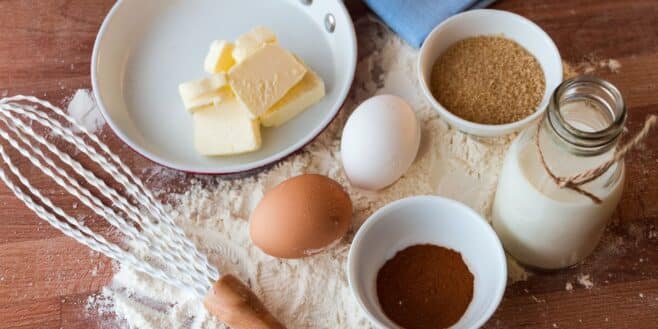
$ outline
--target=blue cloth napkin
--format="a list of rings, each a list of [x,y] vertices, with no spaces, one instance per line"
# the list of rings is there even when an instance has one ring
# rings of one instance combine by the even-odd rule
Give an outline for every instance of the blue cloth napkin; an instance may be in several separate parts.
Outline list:
[[[486,7],[496,0],[363,0],[392,30],[393,30],[403,39],[414,47],[419,48],[426,37],[433,28],[446,19],[453,15],[466,10]]]

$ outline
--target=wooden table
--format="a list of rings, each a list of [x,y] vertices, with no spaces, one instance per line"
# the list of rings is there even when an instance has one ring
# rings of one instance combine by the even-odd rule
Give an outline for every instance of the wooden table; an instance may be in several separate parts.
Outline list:
[[[525,327],[532,328],[658,328],[658,179],[658,134],[653,133],[642,151],[627,158],[627,183],[625,192],[615,218],[597,251],[581,265],[562,271],[532,275],[527,281],[517,283],[508,288],[502,304],[487,326],[491,328]],[[0,187],[0,328],[77,328],[112,327],[112,316],[85,309],[87,296],[98,292],[112,277],[112,265],[108,259],[90,251],[39,220],[4,187]],[[638,129],[647,114],[658,112],[658,0],[621,1],[613,0],[573,1],[519,0],[498,2],[494,7],[519,13],[538,23],[553,37],[566,61],[584,68],[602,60],[615,59],[623,65],[616,74],[605,68],[598,68],[595,73],[612,81],[623,91],[630,114],[628,126],[631,131]],[[97,30],[113,0],[0,0],[0,95],[32,94],[61,105],[77,88],[90,88],[90,55]],[[124,145],[105,127],[101,133],[102,139],[152,185],[159,182],[141,169],[153,166]],[[594,284],[590,290],[576,283],[580,274],[589,274]],[[192,177],[182,175],[179,186]],[[568,281],[575,287],[570,291],[564,289]],[[357,8],[354,12],[357,17],[366,11]]]

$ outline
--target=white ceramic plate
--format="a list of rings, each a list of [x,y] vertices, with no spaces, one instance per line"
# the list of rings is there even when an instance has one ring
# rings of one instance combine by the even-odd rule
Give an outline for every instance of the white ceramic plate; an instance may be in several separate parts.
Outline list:
[[[94,48],[92,62],[92,82],[95,96],[106,120],[117,135],[132,148],[151,160],[168,167],[189,172],[215,174],[238,173],[269,165],[300,149],[321,133],[337,114],[350,88],[356,65],[356,38],[351,18],[340,0],[303,1],[295,0],[120,0],[111,10],[101,27]],[[299,56],[325,80],[327,94],[323,100],[283,126],[262,130],[263,146],[259,151],[242,155],[222,157],[203,157],[194,150],[192,118],[183,108],[177,89],[179,83],[204,77],[203,61],[210,44],[215,39],[233,40],[257,25],[268,26],[278,35],[280,44]],[[335,22],[335,29],[331,33],[327,27],[329,21]]]

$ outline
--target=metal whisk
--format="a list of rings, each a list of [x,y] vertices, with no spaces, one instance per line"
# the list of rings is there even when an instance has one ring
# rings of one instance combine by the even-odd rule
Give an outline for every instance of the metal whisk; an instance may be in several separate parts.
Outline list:
[[[0,178],[14,194],[42,219],[58,229],[66,235],[115,260],[182,289],[191,291],[204,300],[205,305],[208,310],[233,328],[284,328],[281,324],[271,316],[247,286],[232,275],[221,275],[196,248],[143,183],[104,143],[60,109],[48,102],[32,97],[19,95],[0,100],[0,156],[4,162],[0,169]],[[93,231],[80,220],[68,214],[32,185],[29,180],[12,161],[12,157],[16,152],[69,193],[123,234],[124,242],[149,249],[149,259],[140,259],[124,247]],[[76,154],[84,154],[98,171],[94,172],[62,149],[72,147]],[[56,142],[51,141],[44,136],[56,137]],[[6,146],[12,147],[15,152],[9,152]],[[100,175],[112,177],[101,180]]]

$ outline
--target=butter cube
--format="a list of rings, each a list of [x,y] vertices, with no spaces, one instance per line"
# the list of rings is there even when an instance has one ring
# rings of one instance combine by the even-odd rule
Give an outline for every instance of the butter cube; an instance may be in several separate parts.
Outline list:
[[[244,106],[234,97],[229,97],[221,103],[217,105],[206,107],[193,113],[195,149],[202,155],[209,156],[238,154],[258,150],[261,146],[261,142],[260,125],[257,119],[252,119]]]
[[[274,45],[278,43],[278,41],[275,33],[267,28],[266,27],[258,26],[241,36],[236,40],[235,47],[232,53],[234,60],[239,63],[255,52],[260,48],[266,45]]]
[[[323,80],[312,70],[308,69],[302,80],[296,85],[280,100],[271,108],[264,113],[260,118],[263,126],[270,127],[275,127],[281,125],[299,114],[323,98],[325,94],[325,86]]]
[[[229,72],[229,83],[238,99],[243,103],[254,117],[258,117],[280,100],[285,94],[303,78],[307,71],[304,65],[299,62],[290,52],[278,46],[272,45],[266,45],[240,63],[231,68]]]
[[[222,40],[217,40],[212,42],[208,53],[205,59],[204,64],[204,70],[208,73],[216,73],[225,72],[229,70],[235,63],[232,54],[234,47],[232,43]]]
[[[207,78],[183,83],[179,85],[179,93],[186,109],[190,112],[193,112],[203,107],[221,102],[230,92],[226,75],[227,74],[222,73],[218,74],[215,74]]]

